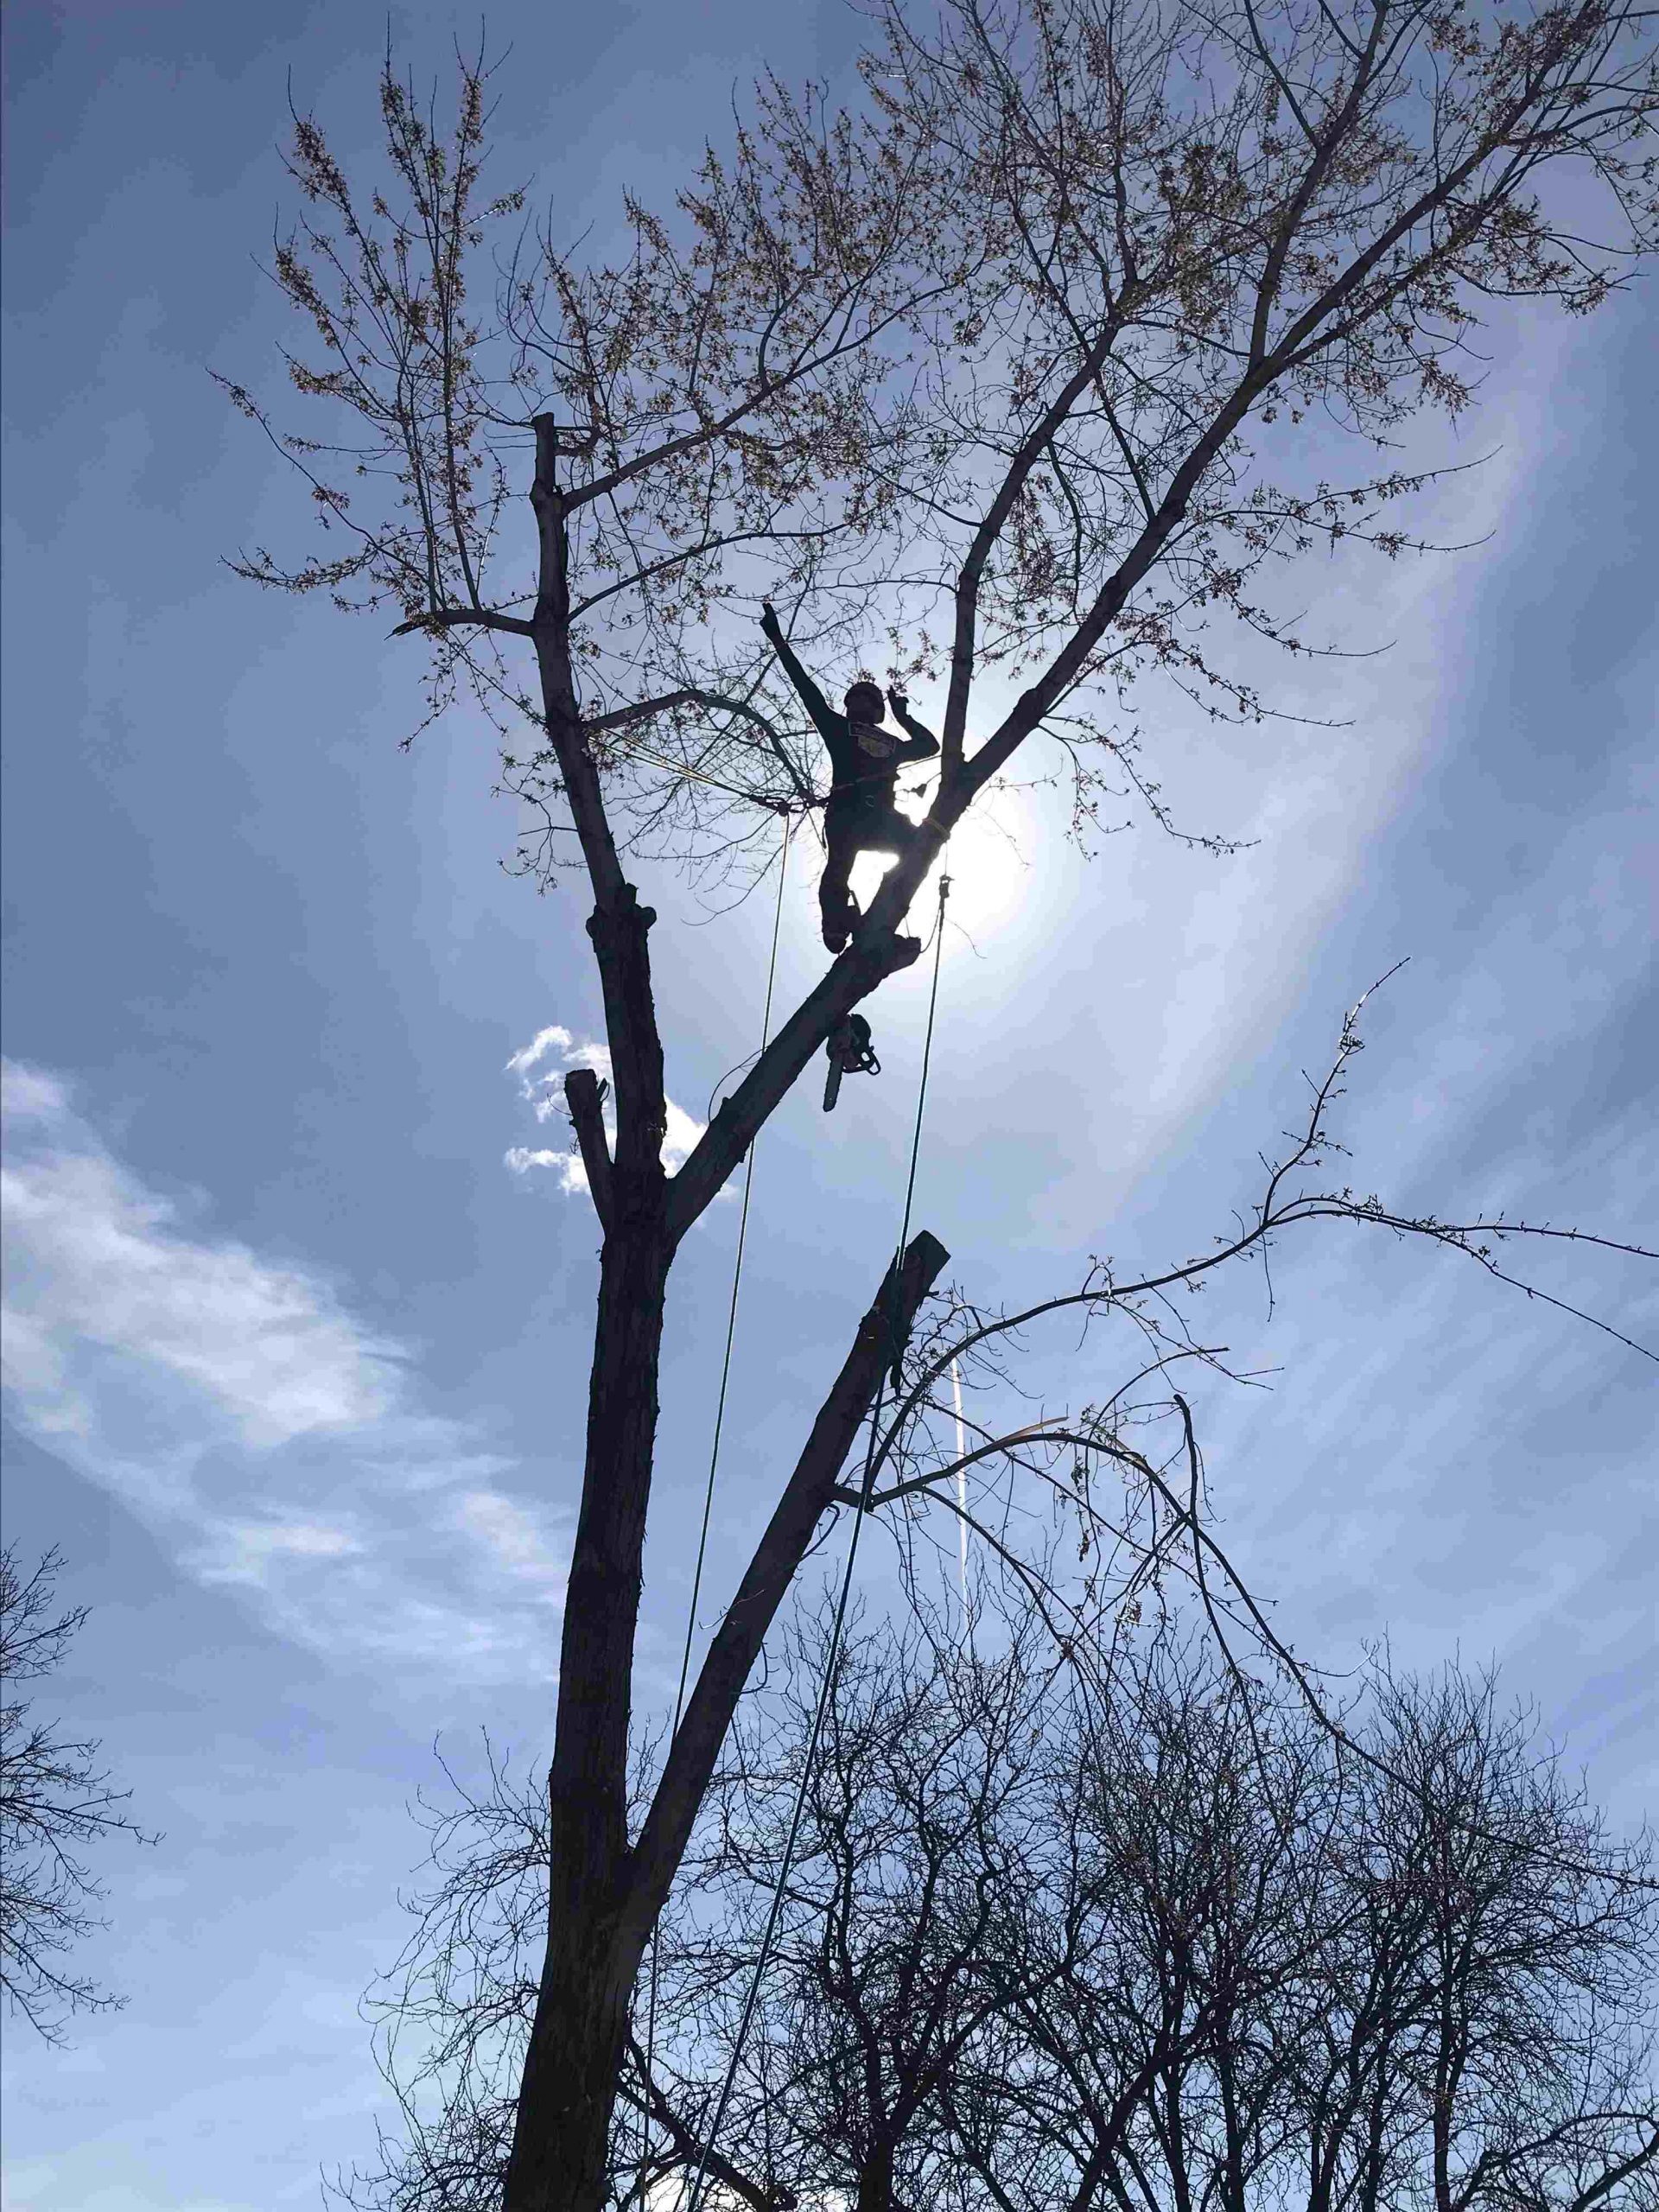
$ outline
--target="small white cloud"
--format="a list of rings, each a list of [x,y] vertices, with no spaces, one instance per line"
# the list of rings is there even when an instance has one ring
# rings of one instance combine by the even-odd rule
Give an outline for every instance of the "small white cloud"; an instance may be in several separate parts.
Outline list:
[[[587,1067],[609,1082],[613,1071],[609,1047],[592,1041],[579,1041],[563,1027],[553,1024],[539,1031],[528,1045],[510,1055],[505,1071],[520,1077],[520,1096],[531,1103],[539,1121],[561,1107],[563,1073],[572,1069]],[[550,1053],[557,1054],[558,1066],[535,1072]]]
[[[407,1349],[365,1327],[323,1277],[188,1225],[176,1202],[146,1187],[73,1109],[66,1085],[47,1072],[7,1064],[5,1387],[20,1427],[143,1517],[201,1580],[240,1588],[281,1631],[332,1654],[465,1668],[480,1680],[549,1675],[556,1656],[545,1615],[563,1581],[558,1530],[544,1529],[498,1486],[512,1470],[464,1425],[419,1411]]]
[[[513,1147],[504,1154],[505,1163],[511,1172],[521,1176],[533,1168],[553,1169],[558,1175],[561,1190],[567,1194],[587,1192],[589,1181],[579,1153]]]
[[[559,1026],[550,1026],[538,1032],[531,1043],[512,1054],[505,1065],[507,1072],[527,1074],[550,1051],[566,1052],[573,1041],[569,1032]]]
[[[664,1164],[671,1171],[677,1169],[690,1154],[705,1132],[706,1124],[696,1119],[670,1100],[667,1103],[665,1135],[662,1154]]]
[[[578,1040],[562,1026],[550,1025],[537,1032],[530,1043],[510,1055],[505,1070],[520,1077],[520,1096],[530,1104],[538,1123],[566,1110],[562,1087],[565,1072],[577,1067],[591,1069],[608,1082],[613,1073],[610,1050],[600,1043]],[[514,1174],[524,1175],[533,1168],[554,1171],[562,1194],[586,1193],[589,1184],[578,1152],[514,1146],[505,1152],[505,1164]],[[662,1159],[670,1173],[677,1169],[699,1141],[707,1126],[669,1099]],[[612,1115],[603,1116],[607,1137],[613,1146],[616,1130]],[[550,1054],[557,1054],[558,1066],[536,1073]]]

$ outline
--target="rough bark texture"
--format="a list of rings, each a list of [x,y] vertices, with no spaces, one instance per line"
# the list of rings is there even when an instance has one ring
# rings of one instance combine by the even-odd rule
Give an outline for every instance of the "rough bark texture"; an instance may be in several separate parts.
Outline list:
[[[873,2147],[866,2157],[859,2174],[856,2212],[893,2212],[894,2154],[892,2144],[884,2141]]]
[[[567,1594],[550,1802],[549,1935],[504,2196],[504,2212],[598,2212],[604,2202],[611,2121],[627,2043],[633,1980],[745,1681],[834,1489],[884,1369],[896,1356],[948,1255],[925,1233],[888,1271],[710,1652],[690,1699],[637,1853],[627,1844],[626,1803],[632,1663],[658,1414],[658,1382],[665,1283],[679,1240],[717,1193],[773,1107],[849,1007],[918,956],[917,940],[867,928],[783,1029],[671,1182],[660,1164],[667,1105],[648,950],[654,915],[624,878],[581,713],[570,653],[566,499],[557,483],[558,426],[538,416],[534,505],[540,543],[540,581],[533,624],[544,721],[596,899],[588,924],[602,989],[617,1116],[614,1159],[607,1144],[597,1083],[578,1071],[565,1089],[604,1235],[581,1504]]]
[[[617,1939],[629,1880],[626,1793],[632,1665],[658,1404],[657,1379],[668,1254],[664,1236],[649,1223],[620,1223],[603,1246],[595,1355],[590,1387],[587,1469],[566,1601],[557,1731],[550,1783],[549,1938],[505,2190],[507,2212],[543,2212],[601,2202],[610,2115],[626,2045],[634,1964]]]
[[[837,1481],[895,1349],[907,1342],[917,1311],[949,1261],[949,1253],[925,1230],[895,1260],[864,1319],[711,1645],[690,1697],[637,1848],[636,1883],[629,1912],[641,1950],[665,1900],[741,1691],[823,1516],[836,1499]]]
[[[550,1915],[548,1942],[505,2195],[505,2212],[597,2212],[603,2202],[612,2111],[628,2037],[631,1990],[743,1684],[834,1490],[887,1366],[950,1255],[925,1231],[887,1273],[699,1675],[637,1850],[627,1847],[625,1796],[630,1683],[654,1434],[664,1291],[671,1256],[659,1183],[654,1214],[629,1221],[625,1197],[603,1249],[596,1351],[590,1388],[587,1473],[567,1600],[556,1752],[550,1780]]]
[[[566,509],[556,480],[557,426],[537,417],[534,505],[540,543],[540,582],[533,626],[546,721],[596,898],[588,929],[601,976],[616,1092],[616,1158],[607,1163],[596,1090],[570,1099],[604,1227],[581,1503],[566,1597],[555,1747],[550,1777],[549,1937],[504,2196],[506,2212],[549,2212],[602,2202],[610,2119],[626,2044],[633,1967],[617,1936],[629,1883],[626,1790],[632,1659],[652,1470],[664,1290],[677,1240],[668,1226],[661,1147],[666,1114],[662,1052],[652,995],[648,938],[654,915],[623,878],[582,724],[570,658]]]

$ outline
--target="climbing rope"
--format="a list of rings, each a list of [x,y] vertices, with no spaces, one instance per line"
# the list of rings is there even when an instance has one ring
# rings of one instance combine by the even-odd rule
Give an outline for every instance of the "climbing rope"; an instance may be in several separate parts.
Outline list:
[[[691,1592],[669,1741],[671,1745],[681,1719],[695,1637],[724,1421],[753,1187],[757,1138],[747,1156],[721,1367]],[[760,1052],[764,1052],[769,1040],[792,823],[785,813],[780,851],[779,874],[764,1002]],[[646,2044],[647,2069],[654,2064],[658,1990],[658,1955],[656,1934],[653,1929]],[[649,2151],[651,2125],[647,2101],[645,2121],[645,2147]]]
[[[671,759],[635,741],[613,741],[607,750],[624,757],[636,758],[734,798],[756,804],[790,819],[793,810],[791,803],[727,783],[685,762]],[[799,803],[798,810],[807,812],[821,803],[815,797]]]
[[[797,810],[809,817],[823,802],[806,782],[788,756],[779,752],[797,785],[798,798],[794,803],[723,781],[686,761],[670,758],[647,746],[642,740],[612,736],[598,731],[608,752],[619,757],[639,759],[728,796],[755,804],[781,816],[787,825]]]
[[[723,1427],[753,1185],[758,1135],[747,1156],[720,1382],[686,1634],[675,1702],[672,1729],[677,1730],[682,1712],[694,1638]],[[760,1051],[763,1054],[770,1039],[770,1028],[792,823],[785,815],[780,855],[780,867],[764,1004]]]
[[[969,1563],[969,1532],[966,1475],[967,1449],[958,1360],[953,1356],[950,1364],[954,1407],[955,1436],[957,1463],[957,1481],[958,1508],[959,1571],[960,1596],[965,1619],[970,1614],[968,1591]]]
[[[730,2058],[717,2101],[705,2130],[702,2149],[683,2212],[699,2212],[709,2166],[736,2076],[779,1919],[835,1681],[860,1541],[874,1484],[876,1451],[887,1376],[896,1370],[903,1348],[899,1337],[899,1304],[902,1262],[908,1241],[935,1026],[949,875],[941,874],[929,1005],[900,1232],[893,1266],[889,1356],[882,1369],[871,1414],[865,1464],[834,1617],[828,1655],[782,1859]]]

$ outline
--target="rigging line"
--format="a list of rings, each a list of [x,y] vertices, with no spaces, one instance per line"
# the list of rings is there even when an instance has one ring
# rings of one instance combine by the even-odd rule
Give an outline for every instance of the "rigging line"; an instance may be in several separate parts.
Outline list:
[[[669,1739],[671,1745],[681,1719],[694,1642],[722,1435],[752,1193],[758,1134],[747,1155],[721,1376],[686,1630]],[[779,876],[767,972],[760,1051],[764,1053],[769,1040],[792,823],[785,812],[780,852]],[[659,1977],[658,1944],[653,1929],[646,2044],[648,2066],[654,2063]],[[645,2145],[650,2147],[650,2119],[647,2107]]]
[[[703,2131],[702,2151],[683,2212],[699,2212],[709,2165],[734,2082],[780,1916],[836,1675],[861,1535],[868,1511],[885,1391],[890,1367],[896,1367],[903,1349],[898,1339],[902,1260],[908,1242],[938,1002],[944,906],[950,887],[950,876],[941,874],[932,976],[901,1229],[894,1266],[888,1366],[883,1367],[872,1410],[865,1464],[834,1617],[827,1658],[782,1859],[743,2010],[717,2101]]]
[[[958,1359],[953,1355],[950,1364],[953,1394],[957,1468],[960,1595],[965,1618],[969,1613],[968,1580],[969,1562],[966,1482],[966,1445]]]
[[[686,762],[666,758],[637,740],[617,738],[611,741],[607,749],[624,757],[635,757],[729,795],[760,805],[788,817],[794,810],[790,802],[773,799],[763,794],[725,782]],[[800,776],[785,755],[782,758],[796,780],[801,813],[810,813],[824,803]],[[584,741],[592,754],[592,739],[584,733]],[[606,732],[593,732],[603,741]]]
[[[721,792],[780,814],[787,822],[792,813],[791,803],[726,783],[685,762],[674,760],[652,750],[639,741],[623,738],[613,741],[609,749],[623,757],[639,757],[672,773],[682,775]],[[779,747],[779,755],[802,794],[799,810],[808,817],[823,804]],[[592,735],[604,736],[604,731],[585,732],[583,740],[592,758]]]
[[[752,1192],[758,1134],[747,1154],[733,1274],[722,1363],[686,1637],[674,1707],[673,1728],[677,1728],[683,1703],[706,1554],[717,1465],[722,1434]],[[764,1052],[770,1039],[770,1027],[792,822],[786,815],[780,855],[780,868],[764,1005],[760,1052]]]
[[[682,775],[722,792],[782,813],[787,813],[787,803],[774,800],[748,790],[725,783],[684,762],[672,760],[637,742],[619,740],[607,749],[627,757],[639,758],[677,775]]]
[[[683,762],[676,762],[636,742],[619,741],[611,749],[626,757],[639,757],[674,774],[683,775],[721,792],[779,814],[787,823],[792,821],[795,810],[788,801],[772,799],[767,796],[722,782]],[[815,796],[800,804],[799,812],[810,821],[823,843],[823,831],[813,818],[814,810],[824,803]]]

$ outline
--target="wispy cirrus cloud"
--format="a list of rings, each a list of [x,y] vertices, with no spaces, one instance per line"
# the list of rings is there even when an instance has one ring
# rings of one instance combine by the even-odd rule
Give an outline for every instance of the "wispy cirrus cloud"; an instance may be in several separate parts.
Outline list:
[[[518,1078],[520,1093],[539,1123],[564,1110],[563,1084],[565,1073],[580,1067],[592,1070],[608,1083],[613,1074],[610,1051],[601,1044],[577,1039],[571,1032],[559,1025],[549,1025],[509,1057],[505,1071]],[[504,1154],[505,1165],[516,1175],[538,1170],[552,1172],[563,1194],[585,1193],[589,1185],[577,1149],[513,1146]],[[662,1158],[671,1173],[680,1166],[703,1135],[706,1125],[669,1099]],[[607,1113],[606,1128],[613,1144],[615,1133],[613,1119]]]
[[[202,1581],[238,1586],[281,1631],[337,1656],[442,1663],[475,1680],[550,1671],[563,1577],[563,1532],[514,1499],[502,1485],[513,1466],[464,1424],[423,1411],[408,1348],[366,1326],[323,1277],[202,1230],[175,1201],[149,1188],[76,1110],[67,1086],[48,1071],[4,1065],[8,1246],[4,1383],[19,1427],[137,1512]]]

